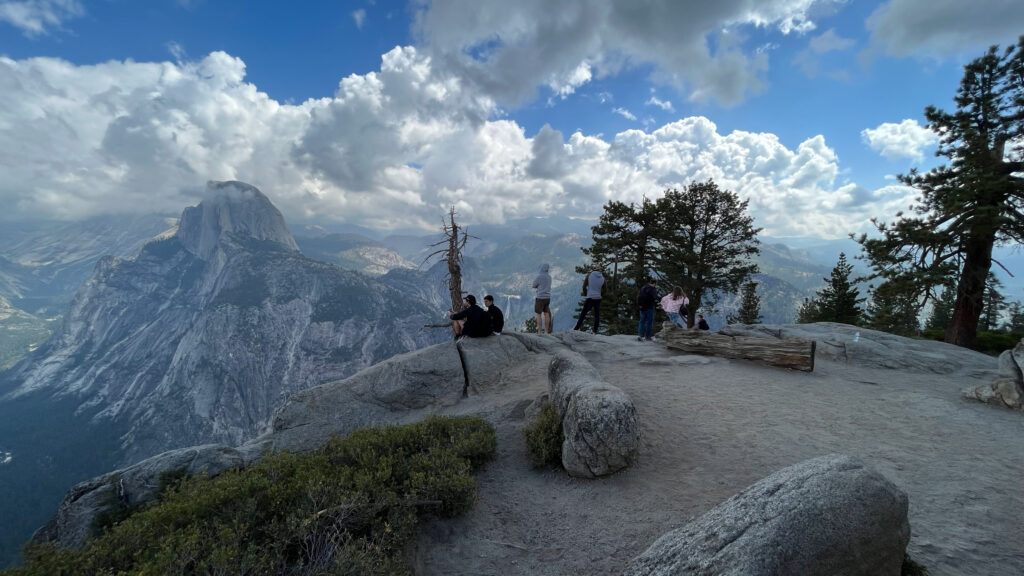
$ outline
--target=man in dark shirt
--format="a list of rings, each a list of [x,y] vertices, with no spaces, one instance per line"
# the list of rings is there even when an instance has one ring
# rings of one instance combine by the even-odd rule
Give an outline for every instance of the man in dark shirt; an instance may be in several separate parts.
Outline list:
[[[642,287],[638,294],[637,303],[639,309],[638,338],[639,341],[647,340],[648,341],[652,340],[653,326],[655,307],[660,298],[653,278],[650,278],[645,286]]]
[[[501,334],[503,329],[504,321],[503,313],[494,303],[494,299],[492,295],[486,295],[484,298],[484,304],[489,315],[491,331],[495,334]]]
[[[478,337],[485,337],[491,335],[490,318],[486,311],[477,306],[475,295],[470,294],[465,297],[463,310],[451,313],[449,317],[453,320],[453,329],[457,338],[461,336]]]

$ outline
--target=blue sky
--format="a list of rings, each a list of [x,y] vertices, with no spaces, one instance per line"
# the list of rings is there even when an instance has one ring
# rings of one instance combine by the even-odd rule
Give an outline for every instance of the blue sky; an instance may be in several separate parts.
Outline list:
[[[626,0],[481,2],[454,0],[426,2],[277,2],[198,0],[0,0],[0,184],[3,219],[80,218],[103,213],[160,210],[175,213],[199,199],[206,180],[240,179],[262,188],[292,222],[347,223],[382,229],[434,228],[447,207],[454,205],[470,224],[553,214],[593,219],[607,200],[631,201],[707,177],[749,199],[757,223],[773,236],[834,238],[868,229],[870,217],[890,218],[915,195],[895,182],[891,175],[933,165],[934,138],[922,126],[925,105],[950,108],[963,65],[993,44],[1011,44],[1024,30],[1024,1],[888,0],[722,0],[716,3]]]

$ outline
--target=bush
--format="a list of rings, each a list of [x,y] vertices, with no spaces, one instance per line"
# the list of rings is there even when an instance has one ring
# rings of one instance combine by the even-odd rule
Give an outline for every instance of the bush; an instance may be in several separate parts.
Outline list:
[[[4,572],[13,576],[63,574],[184,574],[207,573],[256,574],[411,574],[405,553],[416,534],[420,520],[431,515],[454,516],[471,508],[476,486],[471,474],[496,454],[494,428],[479,418],[432,418],[416,424],[358,431],[345,438],[332,438],[323,448],[310,454],[271,453],[250,467],[225,472],[214,478],[202,475],[172,479],[157,501],[108,526],[100,537],[89,540],[83,549],[67,550],[48,544],[26,547],[24,567]]]
[[[1020,334],[1015,334],[1007,332],[986,331],[977,333],[977,343],[972,349],[986,354],[995,355],[999,355],[1004,351],[1014,348],[1021,338]],[[922,332],[922,338],[939,341],[944,341],[945,337],[945,329],[927,329]]]
[[[530,426],[525,429],[525,436],[528,455],[533,465],[537,467],[548,465],[561,465],[561,449],[564,439],[561,421],[553,404],[546,403],[542,406],[536,421]]]

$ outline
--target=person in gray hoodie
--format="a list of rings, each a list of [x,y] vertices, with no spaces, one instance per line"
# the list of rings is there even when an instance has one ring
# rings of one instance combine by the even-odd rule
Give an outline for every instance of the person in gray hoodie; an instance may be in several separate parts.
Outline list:
[[[599,265],[595,263],[592,270],[584,281],[582,295],[586,297],[585,301],[574,330],[581,330],[589,311],[593,308],[594,316],[593,333],[598,334],[600,318],[600,309],[602,290],[604,282],[604,278]]]
[[[549,273],[550,266],[547,262],[540,266],[539,272],[534,281],[532,286],[535,290],[535,310],[538,333],[552,333],[553,322],[550,308],[551,292],[551,277]]]

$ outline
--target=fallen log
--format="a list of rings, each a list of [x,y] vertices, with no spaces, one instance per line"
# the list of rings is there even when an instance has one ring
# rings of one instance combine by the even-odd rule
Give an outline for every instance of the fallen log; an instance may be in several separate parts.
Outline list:
[[[782,367],[803,371],[813,371],[816,342],[812,340],[793,338],[785,339],[733,336],[694,329],[684,329],[667,321],[660,334],[668,348],[682,352],[758,361],[769,365]]]

